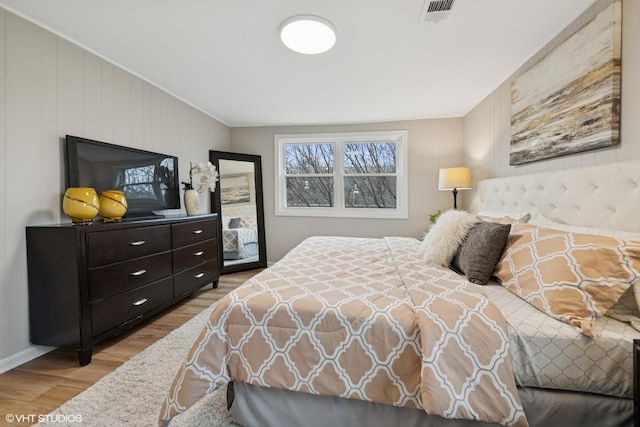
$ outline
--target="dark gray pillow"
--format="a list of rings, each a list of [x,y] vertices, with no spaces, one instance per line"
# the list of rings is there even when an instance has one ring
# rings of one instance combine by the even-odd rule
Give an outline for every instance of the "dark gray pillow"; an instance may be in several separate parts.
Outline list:
[[[232,229],[236,228],[240,228],[240,226],[241,218],[231,218],[229,222],[229,228]]]
[[[493,273],[506,245],[511,227],[511,224],[504,224],[482,221],[469,231],[466,238],[458,249],[451,263],[451,268],[458,273],[466,275],[467,279],[473,283],[482,285],[486,284]]]

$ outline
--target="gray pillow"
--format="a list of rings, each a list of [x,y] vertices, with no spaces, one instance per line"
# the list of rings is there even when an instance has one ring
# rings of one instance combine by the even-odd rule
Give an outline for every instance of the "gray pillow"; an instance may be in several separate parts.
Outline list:
[[[231,220],[229,222],[229,228],[232,229],[236,228],[240,228],[240,226],[241,218],[231,218]]]
[[[473,283],[482,285],[486,284],[493,273],[506,245],[511,227],[511,224],[504,224],[482,221],[470,230],[466,238],[462,244],[458,249],[451,263],[451,268],[458,273],[466,275],[468,280]]]

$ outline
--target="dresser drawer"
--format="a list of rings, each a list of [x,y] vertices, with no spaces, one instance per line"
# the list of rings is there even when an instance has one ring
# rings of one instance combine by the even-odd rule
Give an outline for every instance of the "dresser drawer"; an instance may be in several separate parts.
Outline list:
[[[169,250],[171,249],[170,230],[170,225],[162,225],[158,226],[153,226],[106,231],[90,233],[87,236],[87,249],[88,265],[92,267]]]
[[[184,294],[201,287],[218,279],[217,259],[213,259],[209,261],[186,270],[174,276],[174,296],[178,297]]]
[[[91,304],[92,316],[92,336],[95,337],[128,321],[135,319],[164,304],[172,300],[173,294],[173,279],[169,277],[145,286],[102,300],[96,303]]]
[[[96,268],[90,268],[88,272],[88,279],[90,295],[90,300],[95,301],[122,292],[135,288],[171,275],[171,251],[166,251],[161,253],[106,265]]]
[[[172,234],[173,248],[177,248],[183,246],[210,239],[215,237],[217,233],[217,221],[212,219],[206,220],[190,221],[172,225]]]
[[[197,265],[212,259],[217,258],[217,239],[211,239],[200,243],[182,247],[173,251],[173,268],[174,274],[178,273],[186,269]]]

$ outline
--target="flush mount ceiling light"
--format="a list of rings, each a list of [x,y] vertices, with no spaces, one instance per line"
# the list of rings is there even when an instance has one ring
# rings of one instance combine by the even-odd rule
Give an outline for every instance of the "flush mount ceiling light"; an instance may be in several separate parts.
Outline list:
[[[336,41],[336,36],[335,29],[330,22],[320,17],[308,15],[301,15],[287,19],[282,25],[280,29],[280,36],[283,43],[290,49],[296,52],[304,54],[317,54],[326,52],[333,47]]]

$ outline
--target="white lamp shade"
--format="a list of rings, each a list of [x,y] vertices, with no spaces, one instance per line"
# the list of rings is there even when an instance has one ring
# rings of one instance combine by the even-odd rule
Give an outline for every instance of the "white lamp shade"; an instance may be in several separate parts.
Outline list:
[[[456,167],[452,168],[441,168],[439,171],[439,190],[455,190],[471,189],[471,177],[469,168],[465,167]]]

